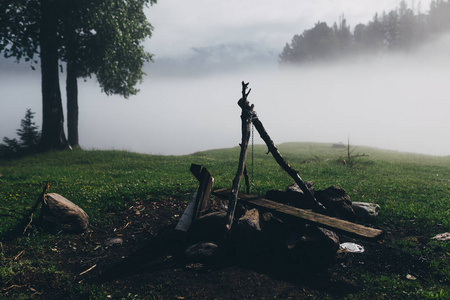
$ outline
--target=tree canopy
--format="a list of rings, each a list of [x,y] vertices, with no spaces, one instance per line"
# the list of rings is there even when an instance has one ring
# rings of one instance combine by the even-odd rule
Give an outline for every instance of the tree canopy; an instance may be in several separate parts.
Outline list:
[[[80,0],[76,1],[66,0],[13,0],[0,2],[0,51],[7,57],[15,57],[17,62],[23,59],[32,63],[32,67],[40,61],[42,80],[43,123],[40,150],[68,147],[63,127],[63,115],[59,82],[59,61],[66,62],[68,79],[67,83],[68,95],[77,98],[76,78],[95,75],[103,92],[110,94],[119,94],[127,97],[137,93],[136,84],[142,80],[142,68],[145,62],[151,60],[151,55],[144,50],[142,43],[144,39],[151,36],[152,28],[143,11],[145,6],[154,4],[157,0]],[[76,120],[78,116],[77,103],[71,107],[76,109]]]

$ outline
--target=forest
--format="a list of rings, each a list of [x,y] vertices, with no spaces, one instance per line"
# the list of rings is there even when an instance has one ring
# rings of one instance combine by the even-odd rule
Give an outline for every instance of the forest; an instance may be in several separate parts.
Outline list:
[[[403,0],[396,9],[380,14],[376,13],[371,21],[366,24],[357,24],[352,31],[344,15],[341,15],[338,22],[334,22],[333,26],[329,27],[325,22],[317,22],[314,27],[294,36],[291,43],[287,43],[279,56],[280,65],[289,65],[296,64],[303,65],[307,64],[357,58],[363,55],[382,55],[401,51],[408,52],[429,41],[438,35],[450,31],[450,1],[436,0],[431,2],[427,13],[423,13],[420,4],[410,7]]]

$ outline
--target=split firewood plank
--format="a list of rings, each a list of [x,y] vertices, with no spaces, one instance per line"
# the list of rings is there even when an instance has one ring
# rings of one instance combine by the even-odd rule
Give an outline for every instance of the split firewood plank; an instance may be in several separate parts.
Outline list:
[[[194,218],[194,214],[196,199],[197,201],[198,187],[196,191],[197,192],[195,192],[191,201],[188,205],[181,217],[175,228],[176,231],[184,232],[188,231],[191,225]]]
[[[295,217],[305,221],[308,223],[352,236],[373,239],[380,237],[383,231],[347,221],[331,217],[310,211],[293,207],[288,205],[282,204],[262,198],[258,196],[239,193],[239,200],[250,205],[269,210],[273,212]],[[230,189],[221,189],[214,191],[214,194],[225,196],[230,194]]]
[[[191,171],[195,177],[199,180],[199,185],[196,199],[194,209],[193,218],[193,222],[206,210],[210,196],[211,191],[214,183],[214,179],[211,175],[207,169],[200,165],[191,164]]]

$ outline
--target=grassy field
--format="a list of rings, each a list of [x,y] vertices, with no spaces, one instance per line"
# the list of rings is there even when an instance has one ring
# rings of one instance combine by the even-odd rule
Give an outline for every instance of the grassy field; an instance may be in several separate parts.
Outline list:
[[[348,161],[346,149],[333,149],[330,144],[288,143],[279,146],[279,150],[292,167],[298,170],[303,180],[314,181],[316,190],[335,185],[345,189],[353,201],[378,203],[381,207],[380,219],[376,226],[387,233],[381,244],[399,257],[411,257],[423,263],[426,268],[423,273],[415,274],[416,280],[406,279],[407,274],[391,271],[376,272],[367,268],[353,267],[346,276],[362,289],[343,295],[349,299],[424,299],[449,299],[450,269],[449,259],[450,243],[431,240],[434,235],[450,231],[450,157],[437,157],[388,151],[371,148],[358,147],[355,152],[369,155]],[[215,188],[229,188],[236,171],[239,148],[200,152],[185,156],[156,156],[117,151],[65,151],[40,154],[12,161],[0,161],[0,211],[1,217],[0,234],[4,235],[18,224],[17,213],[9,211],[26,212],[34,204],[46,182],[50,184],[49,192],[61,194],[85,210],[90,217],[91,229],[107,231],[112,224],[116,224],[120,213],[139,203],[143,205],[158,203],[189,202],[199,182],[189,173],[190,163],[203,164],[215,178]],[[103,299],[110,295],[114,298],[137,299],[174,298],[173,286],[178,284],[172,275],[171,284],[145,282],[131,290],[109,284],[81,280],[73,270],[64,266],[63,252],[53,246],[74,238],[61,232],[51,233],[34,228],[30,235],[0,242],[0,286],[3,296],[12,299],[45,298],[58,298],[56,290],[64,290],[65,298],[80,298]],[[253,168],[249,151],[248,163],[249,173],[253,173],[252,194],[264,195],[268,189],[283,189],[293,181],[276,163],[263,145],[255,145]],[[265,298],[296,298],[296,295],[282,294],[279,287],[264,291]],[[309,287],[311,298],[334,298],[332,293]],[[102,247],[84,238],[84,249]],[[177,222],[179,212],[164,220],[167,224]],[[261,294],[248,294],[241,298],[261,298]],[[330,272],[340,272],[338,263]],[[193,298],[193,291],[182,297]],[[203,295],[215,295],[213,290]]]

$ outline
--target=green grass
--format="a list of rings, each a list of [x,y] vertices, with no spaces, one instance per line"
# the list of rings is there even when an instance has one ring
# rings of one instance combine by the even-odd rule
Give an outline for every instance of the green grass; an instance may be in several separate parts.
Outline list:
[[[22,212],[29,210],[38,197],[45,183],[50,182],[49,192],[61,194],[81,207],[88,213],[92,226],[99,227],[107,225],[114,217],[112,213],[121,211],[130,203],[137,201],[164,201],[170,197],[186,201],[190,200],[198,183],[189,171],[190,163],[203,164],[215,178],[215,188],[229,188],[236,171],[239,152],[237,148],[206,151],[184,156],[156,156],[117,151],[62,151],[35,155],[12,161],[0,161],[0,207]],[[403,232],[409,236],[417,235],[429,238],[450,229],[450,157],[440,157],[403,153],[360,147],[356,151],[370,156],[356,158],[352,165],[345,165],[346,149],[333,149],[330,144],[298,143],[288,143],[278,146],[282,155],[304,180],[313,181],[316,189],[324,189],[331,185],[336,185],[345,189],[354,201],[373,202],[381,205],[381,216],[377,226],[388,232]],[[413,239],[397,239],[390,246],[408,255],[425,257],[434,273],[435,280],[431,282],[409,281],[395,276],[377,275],[372,273],[362,274],[360,280],[369,288],[362,297],[391,298],[388,296],[418,298],[443,299],[450,296],[445,288],[450,282],[449,243],[433,241],[425,248]],[[36,272],[47,278],[54,289],[63,286],[75,293],[89,294],[93,298],[104,296],[101,286],[75,285],[69,275],[56,268],[56,261],[39,259],[42,254],[51,251],[51,242],[58,238],[46,233],[35,232],[30,236],[16,240],[17,246],[6,254],[0,246],[0,278],[4,283],[3,288],[14,284],[14,277],[31,272]],[[255,145],[252,194],[263,194],[270,189],[283,189],[293,181],[276,163],[264,145]],[[12,229],[18,222],[15,218],[1,217],[0,235]],[[18,263],[9,259],[23,249],[27,249],[23,260]],[[32,293],[28,290],[21,290],[13,296],[18,299],[26,298]],[[252,170],[251,155],[250,151],[247,162],[250,174]],[[348,297],[356,299],[362,295],[355,294]]]

